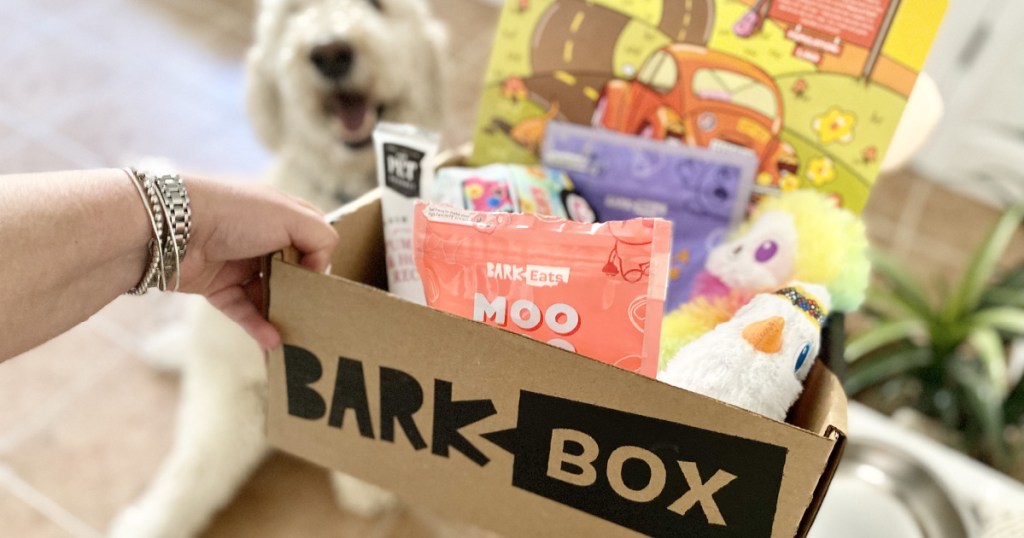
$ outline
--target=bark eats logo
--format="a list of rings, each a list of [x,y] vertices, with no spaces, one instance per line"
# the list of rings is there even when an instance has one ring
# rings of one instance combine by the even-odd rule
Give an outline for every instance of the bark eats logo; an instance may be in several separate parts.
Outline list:
[[[653,418],[524,390],[519,393],[517,424],[514,428],[483,434],[483,438],[514,455],[511,485],[630,529],[652,536],[752,537],[770,536],[787,452],[785,448]],[[367,394],[363,362],[340,356],[332,394],[326,398],[309,386],[321,379],[323,368],[319,358],[303,348],[286,344],[284,355],[288,413],[293,417],[318,421],[327,418],[327,426],[342,429],[347,411],[353,410],[360,436],[394,443],[397,424],[416,452],[429,448],[434,455],[449,459],[452,448],[481,467],[492,461],[479,446],[458,430],[499,413],[490,399],[454,401],[452,382],[434,378],[433,417],[429,445],[415,416],[423,404],[423,384],[406,371],[379,366],[379,436],[375,434]]]
[[[562,284],[568,283],[571,269],[567,267],[558,267],[529,264],[525,266],[505,263],[487,262],[486,267],[487,278],[491,279],[518,282],[525,282],[528,286],[539,287],[552,287]]]

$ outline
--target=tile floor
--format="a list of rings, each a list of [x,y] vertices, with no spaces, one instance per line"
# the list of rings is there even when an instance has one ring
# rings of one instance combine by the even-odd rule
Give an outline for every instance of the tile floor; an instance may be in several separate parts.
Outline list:
[[[167,157],[183,169],[250,179],[258,176],[270,159],[251,134],[243,109],[241,60],[250,38],[253,0],[4,0],[0,5],[0,73],[0,173],[116,165],[147,156]],[[140,361],[140,334],[158,325],[174,312],[174,297],[122,298],[74,330],[3,365],[0,376],[0,536],[59,537],[99,537],[119,508],[139,494],[170,446],[177,396],[177,380]],[[273,456],[206,532],[209,537],[350,536],[422,536],[425,524],[407,513],[373,524],[335,510],[323,472],[286,456]],[[965,266],[966,254],[995,216],[993,209],[965,200],[908,172],[881,178],[866,213],[873,241],[910,263],[920,274],[954,274]],[[468,139],[496,12],[493,7],[471,0],[434,0],[435,10],[453,27],[451,61],[457,68],[451,89],[452,121],[446,135],[450,143]],[[1024,260],[1024,240],[1017,239],[1009,259]]]

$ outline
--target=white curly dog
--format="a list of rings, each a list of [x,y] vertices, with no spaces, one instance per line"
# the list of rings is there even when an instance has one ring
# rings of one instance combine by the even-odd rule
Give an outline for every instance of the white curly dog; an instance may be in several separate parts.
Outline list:
[[[371,189],[376,183],[371,133],[379,118],[440,129],[443,115],[444,27],[433,18],[424,0],[261,0],[255,43],[247,56],[249,111],[261,140],[277,154],[268,181],[329,211]],[[193,536],[202,531],[219,509],[225,506],[269,450],[264,437],[266,376],[261,350],[235,325],[203,301],[179,331],[163,335],[156,347],[172,350],[177,357],[156,357],[157,362],[181,361],[182,393],[174,446],[148,490],[113,522],[109,536],[120,538],[172,538]],[[394,495],[346,475],[331,475],[340,505],[364,516],[376,516],[395,506]]]

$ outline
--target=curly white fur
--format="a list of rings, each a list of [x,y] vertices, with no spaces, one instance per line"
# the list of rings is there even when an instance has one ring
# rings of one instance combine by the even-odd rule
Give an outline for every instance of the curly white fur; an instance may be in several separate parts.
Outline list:
[[[382,119],[438,129],[444,115],[442,91],[446,65],[443,60],[446,35],[443,26],[431,16],[423,0],[381,0],[382,10],[373,9],[374,0],[264,0],[258,21],[256,41],[247,56],[249,112],[260,139],[277,154],[270,181],[328,211],[376,186],[372,146],[366,143],[355,149],[344,143],[351,134],[337,117],[325,111],[325,102],[335,90],[365,94],[371,105],[383,106]],[[350,44],[354,52],[351,72],[342,80],[327,80],[309,60],[315,47],[340,42]]]
[[[443,116],[444,30],[421,0],[262,0],[256,40],[247,57],[249,111],[260,138],[277,154],[267,181],[328,211],[376,186],[372,145],[359,140],[372,130],[372,123],[381,118],[439,130]],[[268,451],[264,437],[266,374],[260,350],[239,327],[201,300],[188,318],[187,337],[176,334],[177,347],[162,350],[182,362],[182,398],[174,447],[147,492],[115,520],[109,535],[118,538],[172,538],[196,536],[231,498]],[[340,505],[364,516],[376,516],[391,510],[397,502],[392,494],[350,477],[335,474],[333,481]],[[326,77],[310,59],[315,47],[343,42],[352,52],[351,67],[340,77]],[[340,92],[359,95],[367,120],[353,128],[340,119],[330,100]]]

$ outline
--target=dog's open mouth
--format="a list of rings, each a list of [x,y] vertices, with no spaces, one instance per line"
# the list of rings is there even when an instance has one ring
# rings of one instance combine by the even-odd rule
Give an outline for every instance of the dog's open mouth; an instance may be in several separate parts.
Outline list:
[[[328,96],[326,102],[327,112],[337,118],[341,124],[341,141],[348,146],[355,148],[367,145],[371,142],[373,129],[383,112],[383,105],[374,102],[366,94],[348,91],[336,91]]]

